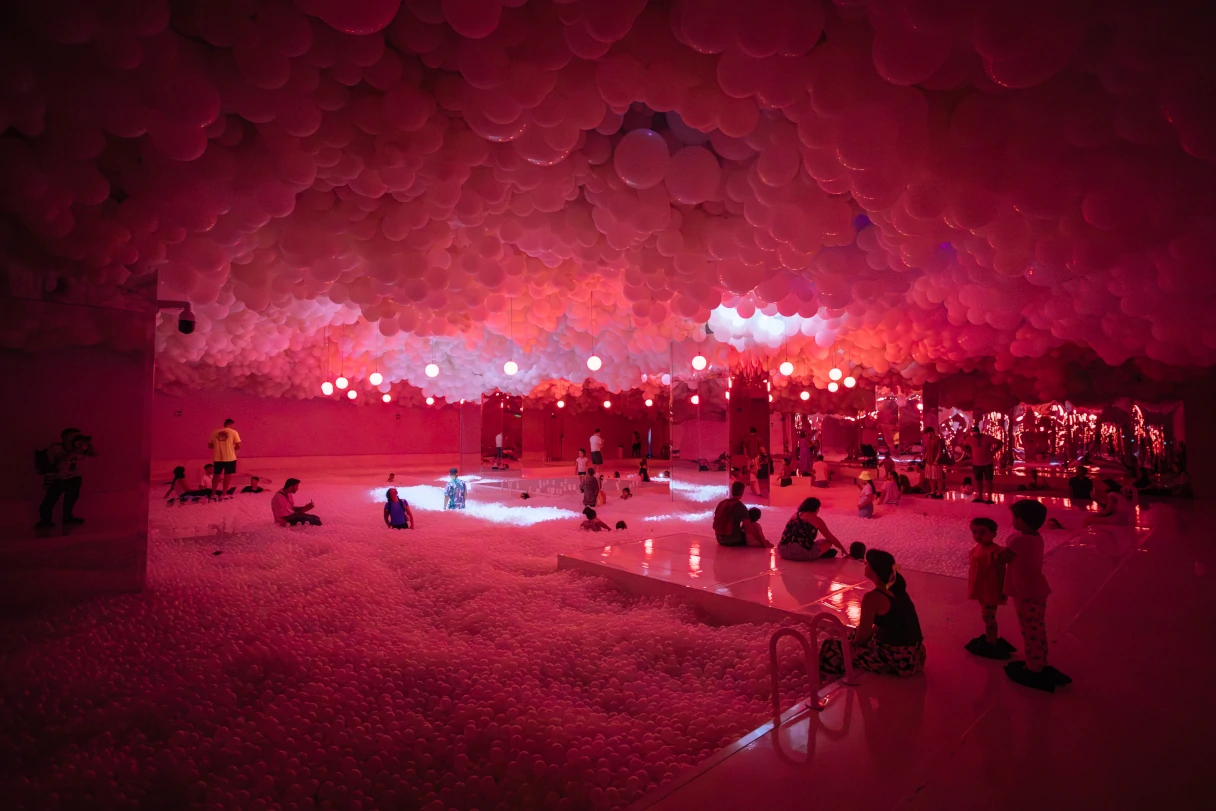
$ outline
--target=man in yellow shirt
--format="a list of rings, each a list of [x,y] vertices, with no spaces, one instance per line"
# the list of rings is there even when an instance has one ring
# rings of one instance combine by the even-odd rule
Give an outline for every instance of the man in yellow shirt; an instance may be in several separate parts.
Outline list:
[[[229,488],[229,475],[236,475],[236,452],[241,446],[241,439],[239,433],[233,428],[234,420],[226,419],[222,428],[214,431],[207,445],[213,450],[214,471],[213,496],[217,489],[222,494],[226,494]],[[222,486],[216,488],[215,484],[221,483],[222,476]]]

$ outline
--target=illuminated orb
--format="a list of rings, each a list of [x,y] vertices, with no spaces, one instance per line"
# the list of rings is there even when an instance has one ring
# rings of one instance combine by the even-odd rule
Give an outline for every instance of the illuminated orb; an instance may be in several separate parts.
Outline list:
[[[725,396],[726,400],[730,400],[730,391],[726,391],[728,392],[725,392]]]
[[[328,396],[333,394],[334,390],[334,385],[329,381],[324,381],[321,385],[321,389],[324,395]]]
[[[347,397],[352,400],[356,399],[358,395],[357,391],[352,389],[347,392]]]
[[[919,411],[923,411],[924,407],[923,403],[918,403],[917,406],[917,410]]]
[[[780,364],[779,368],[780,374],[787,376],[792,375],[794,368],[793,364],[788,360]]]
[[[705,369],[708,364],[707,359],[699,354],[694,356],[691,362],[693,369],[700,371]]]
[[[650,407],[653,406],[653,400],[649,398],[648,397],[645,401],[645,403],[646,407]]]
[[[378,372],[374,372],[369,375],[369,381],[371,385],[375,386],[379,386],[383,381],[383,375]]]
[[[671,385],[671,375],[666,373],[661,376],[661,383],[665,386]]]
[[[600,370],[602,367],[602,361],[600,357],[596,355],[593,355],[588,358],[587,363],[588,369],[594,372]]]
[[[829,376],[830,380],[834,381],[838,381],[843,377],[843,372],[838,368],[833,367],[829,372]]]
[[[506,375],[511,376],[515,375],[519,369],[518,365],[513,360],[509,360],[504,365],[503,370]]]
[[[382,395],[382,400],[384,403],[388,403],[392,402],[392,398],[391,394],[386,393]],[[352,394],[354,393],[352,390]]]
[[[828,391],[834,393],[839,390],[839,384],[834,381],[828,384]]]
[[[691,396],[691,402],[694,406],[695,405],[699,404],[699,395],[695,394]]]
[[[810,399],[810,392],[805,390],[800,393],[800,397],[804,402]]]
[[[432,396],[428,396],[425,401],[427,405],[433,405],[435,401],[434,397]]]
[[[768,400],[770,403],[773,402],[774,398],[772,394],[769,394],[768,396]]]
[[[843,383],[846,388],[853,388],[856,384],[856,379],[852,375],[845,377]]]
[[[432,362],[425,367],[425,375],[431,378],[437,377],[439,373],[439,369],[438,365]]]
[[[347,389],[349,382],[347,378],[341,376],[336,379],[335,384],[338,389],[343,390]]]
[[[610,409],[612,404],[610,400],[606,400],[603,403],[603,407],[606,409]]]
[[[642,372],[641,377],[641,381],[644,383],[648,381],[648,374]]]
[[[566,405],[564,401],[559,399],[555,405],[559,408],[564,408]]]

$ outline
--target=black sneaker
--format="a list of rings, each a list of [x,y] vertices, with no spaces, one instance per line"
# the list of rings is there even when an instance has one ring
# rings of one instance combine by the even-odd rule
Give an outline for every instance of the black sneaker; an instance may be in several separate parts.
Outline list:
[[[1017,661],[1007,664],[1004,669],[1009,679],[1018,684],[1048,693],[1054,693],[1056,682],[1045,672],[1033,672],[1028,669],[1024,661]]]
[[[40,521],[35,524],[35,529],[49,529],[55,526],[53,522],[47,521]]]
[[[1016,652],[1018,649],[1003,637],[999,637],[996,645],[1010,653]]]
[[[974,499],[973,499],[972,503],[989,503],[991,502],[987,502],[980,498],[976,498]]]
[[[971,640],[964,646],[967,651],[975,655],[985,658],[999,660],[1005,660],[1010,658],[1009,652],[1003,649],[997,644],[989,644],[982,635]]]
[[[64,524],[77,524],[84,523],[84,519],[73,516],[64,516],[63,521]]]
[[[1054,681],[1057,686],[1063,686],[1070,685],[1073,680],[1068,676],[1061,672],[1053,666],[1048,665],[1043,668],[1042,673]]]

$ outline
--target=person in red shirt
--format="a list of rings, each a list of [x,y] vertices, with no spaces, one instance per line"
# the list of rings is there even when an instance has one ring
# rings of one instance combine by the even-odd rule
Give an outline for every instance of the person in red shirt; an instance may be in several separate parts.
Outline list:
[[[985,658],[1007,659],[1017,649],[998,634],[997,613],[998,606],[1006,603],[1006,596],[1004,592],[1006,565],[1014,556],[995,542],[998,524],[990,518],[979,517],[970,521],[970,531],[976,543],[969,556],[968,598],[979,602],[985,633],[968,642],[965,647],[969,652]]]

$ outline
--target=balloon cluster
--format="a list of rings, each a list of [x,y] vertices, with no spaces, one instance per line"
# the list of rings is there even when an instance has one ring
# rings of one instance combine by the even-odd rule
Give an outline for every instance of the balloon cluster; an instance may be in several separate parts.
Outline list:
[[[164,378],[187,385],[234,385],[261,392],[315,397],[325,373],[316,361],[324,327],[359,323],[354,374],[375,372],[453,398],[498,386],[523,394],[549,379],[583,381],[592,350],[605,361],[593,377],[617,392],[663,364],[674,341],[717,362],[703,325],[727,317],[752,324],[725,341],[731,348],[799,358],[817,382],[830,367],[831,347],[844,350],[866,377],[934,378],[993,365],[1007,369],[1067,346],[1086,349],[1089,369],[1140,358],[1184,368],[1216,364],[1216,272],[1216,116],[1208,23],[1176,7],[1132,2],[924,3],[907,0],[621,0],[611,3],[546,0],[234,0],[98,4],[15,0],[1,12],[0,257],[8,277],[37,277],[39,290],[115,291],[158,273],[162,295],[195,303],[198,327],[184,336],[165,318],[157,341]],[[37,342],[35,325],[7,333],[8,345]],[[423,375],[435,344],[440,375]],[[781,335],[752,321],[782,321]]]

